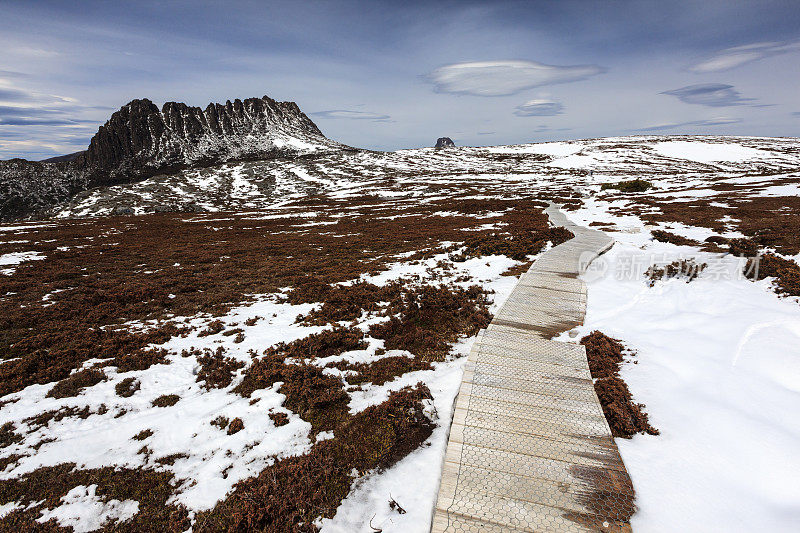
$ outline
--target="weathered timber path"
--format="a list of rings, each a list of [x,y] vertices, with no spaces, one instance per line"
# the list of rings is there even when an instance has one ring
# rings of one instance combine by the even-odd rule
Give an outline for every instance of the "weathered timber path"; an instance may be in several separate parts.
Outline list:
[[[567,227],[576,237],[542,254],[522,277],[490,325],[476,340],[469,356],[455,406],[437,503],[432,520],[432,533],[543,531],[631,531],[629,519],[633,511],[633,489],[596,395],[583,345],[548,340],[553,336],[583,323],[586,307],[586,284],[578,278],[592,259],[609,249],[614,241],[604,233],[575,225],[553,204],[546,211],[553,225]]]

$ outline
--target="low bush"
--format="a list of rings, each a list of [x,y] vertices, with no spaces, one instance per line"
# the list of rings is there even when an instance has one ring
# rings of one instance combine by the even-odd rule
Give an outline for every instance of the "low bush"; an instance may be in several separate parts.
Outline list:
[[[243,381],[233,391],[247,398],[256,390],[270,387],[277,382],[282,382],[279,392],[287,397],[283,406],[293,412],[312,425],[313,434],[333,429],[339,422],[347,417],[349,397],[343,389],[343,384],[338,378],[325,374],[323,368],[303,362],[299,364],[285,364],[285,354],[272,352],[257,359],[246,369]]]
[[[757,257],[749,259],[745,267],[745,274],[749,279],[760,280],[769,277],[775,277],[775,286],[778,292],[784,295],[791,296],[800,296],[800,266],[795,262],[770,253],[764,253]]]
[[[758,254],[759,246],[754,240],[745,238],[737,238],[729,241],[729,250],[731,254],[740,257],[754,257]]]
[[[594,383],[594,388],[614,437],[631,438],[635,433],[659,434],[658,430],[652,427],[648,421],[648,416],[643,410],[645,405],[634,403],[632,396],[626,384],[619,376],[620,365],[623,360],[624,346],[617,340],[607,336],[599,331],[595,331],[581,339],[580,343],[585,346],[590,370]]]
[[[556,245],[571,239],[574,235],[562,226],[539,231],[514,231],[510,233],[494,233],[472,237],[465,240],[465,247],[461,257],[454,257],[454,260],[491,255],[503,255],[519,261],[525,261],[529,256],[539,253],[549,241]]]
[[[198,371],[196,381],[203,384],[206,389],[219,388],[224,388],[231,384],[234,375],[236,371],[245,366],[244,363],[224,355],[224,348],[219,347],[216,352],[197,357],[197,360],[200,365],[200,370]]]
[[[367,348],[363,332],[357,328],[346,328],[339,326],[332,329],[308,336],[289,343],[281,342],[270,348],[265,352],[265,356],[275,356],[302,360],[312,358],[320,358],[337,355],[349,351]]]
[[[161,395],[153,401],[152,404],[155,407],[159,407],[161,408],[174,406],[180,399],[180,398],[177,394]]]
[[[129,520],[115,523],[107,529],[117,532],[125,533],[161,531],[167,533],[178,533],[188,530],[191,525],[186,507],[167,502],[173,494],[175,481],[171,472],[119,467],[108,467],[97,469],[78,469],[75,463],[65,463],[59,465],[39,468],[16,479],[0,480],[0,501],[19,502],[21,506],[11,511],[0,520],[0,530],[10,532],[51,532],[72,531],[72,528],[62,528],[54,518],[44,523],[38,521],[43,510],[56,508],[64,504],[62,499],[71,490],[78,486],[97,485],[96,494],[101,501],[117,500],[123,501],[129,499],[138,502],[138,512]]]
[[[397,349],[409,351],[418,357],[431,361],[442,361],[449,352],[452,344],[462,335],[471,336],[489,325],[492,317],[488,310],[488,302],[485,291],[476,285],[466,289],[458,287],[452,288],[444,286],[423,285],[422,287],[409,290],[404,293],[398,316],[393,316],[386,322],[371,326],[369,332],[371,336],[385,340],[385,349]]]
[[[606,183],[602,184],[601,189],[604,190],[615,189],[621,192],[644,192],[648,190],[652,187],[652,183],[648,181],[636,178],[638,179],[623,181],[612,183]]]
[[[382,404],[370,407],[342,422],[335,430],[335,438],[316,443],[308,454],[281,460],[268,467],[257,476],[237,483],[232,494],[209,511],[198,513],[194,530],[198,532],[227,531],[258,531],[274,533],[295,532],[314,532],[318,530],[315,524],[320,517],[331,518],[350,490],[357,477],[369,471],[388,468],[422,444],[432,433],[433,425],[424,414],[423,400],[430,399],[430,391],[421,384],[414,388],[409,387],[391,393],[388,400]]]
[[[288,414],[281,412],[276,413],[274,412],[269,414],[269,418],[272,420],[276,427],[280,427],[288,424],[289,422]]]
[[[698,263],[693,259],[684,259],[675,261],[662,267],[658,267],[654,265],[650,266],[645,274],[649,281],[649,286],[653,287],[658,280],[674,278],[683,278],[688,283],[695,280],[703,270],[709,267],[707,263]]]
[[[662,230],[652,230],[651,233],[653,238],[658,241],[677,245],[700,246],[699,242],[679,235]]]
[[[126,398],[133,396],[140,388],[141,384],[139,380],[135,378],[129,377],[130,378],[125,378],[117,384],[115,386],[115,391],[117,395],[121,397]]]
[[[78,395],[83,389],[97,384],[106,379],[104,371],[93,369],[79,371],[60,381],[47,393],[47,397],[58,398],[73,397]]]
[[[235,434],[244,429],[244,424],[241,418],[237,417],[232,420],[228,426],[227,431],[227,435],[231,435]]]

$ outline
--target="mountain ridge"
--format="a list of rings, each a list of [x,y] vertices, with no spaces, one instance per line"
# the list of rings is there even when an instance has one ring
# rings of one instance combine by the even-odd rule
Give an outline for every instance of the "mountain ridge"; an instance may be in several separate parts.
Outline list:
[[[225,162],[296,157],[354,149],[326,138],[313,121],[293,102],[280,102],[264,96],[260,98],[227,100],[225,104],[211,103],[204,109],[177,102],[166,102],[160,110],[150,99],[135,99],[114,112],[93,137],[85,151],[40,161],[14,159],[0,162],[0,220],[14,220],[34,215],[81,192],[95,187],[136,182],[158,174],[169,174],[186,168],[205,167]]]

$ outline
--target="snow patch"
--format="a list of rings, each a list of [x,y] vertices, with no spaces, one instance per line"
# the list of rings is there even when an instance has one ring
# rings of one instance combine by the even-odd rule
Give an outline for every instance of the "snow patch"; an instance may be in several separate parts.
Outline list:
[[[46,256],[36,251],[31,251],[27,252],[14,252],[0,255],[0,266],[15,266],[27,261],[42,260],[46,258]],[[0,268],[0,274],[7,275],[12,275],[16,268]]]
[[[740,162],[752,159],[769,159],[774,155],[766,151],[747,147],[734,143],[713,143],[694,141],[666,141],[653,144],[654,151],[663,156],[671,158],[685,159],[701,163],[724,162]]]
[[[132,500],[121,501],[114,499],[106,501],[101,500],[96,494],[97,484],[88,486],[78,486],[69,491],[61,500],[64,504],[51,510],[43,510],[37,521],[42,524],[54,518],[62,527],[72,527],[76,533],[82,533],[96,531],[111,521],[123,522],[131,518],[139,512],[139,502]]]

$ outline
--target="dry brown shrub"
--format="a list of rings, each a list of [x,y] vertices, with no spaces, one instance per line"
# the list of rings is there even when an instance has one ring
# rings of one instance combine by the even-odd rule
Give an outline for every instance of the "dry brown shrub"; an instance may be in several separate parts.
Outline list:
[[[47,425],[52,421],[57,422],[70,417],[85,419],[95,413],[87,406],[82,408],[72,407],[63,407],[57,410],[50,410],[22,420],[30,426],[32,430],[37,430]],[[103,405],[97,412],[101,412]]]
[[[501,276],[517,277],[523,274],[528,271],[533,263],[533,261],[524,261],[518,265],[511,267],[505,271],[501,273]]]
[[[376,312],[382,310],[378,303],[396,300],[401,293],[402,285],[396,282],[380,286],[364,282],[360,282],[344,286],[340,285],[332,286],[314,277],[301,280],[297,285],[288,295],[289,302],[294,304],[322,302],[322,306],[318,309],[314,309],[306,315],[298,317],[298,322],[304,322],[308,324],[325,324],[333,322],[350,321],[357,319],[365,312]]]
[[[176,394],[169,394],[167,395],[162,395],[153,400],[152,405],[155,407],[159,407],[161,408],[174,406],[181,398]]]
[[[698,277],[700,273],[708,267],[708,263],[697,263],[693,258],[674,261],[662,267],[658,267],[654,265],[649,267],[645,274],[649,281],[649,286],[653,287],[658,280],[680,277],[685,279],[686,283],[693,281]]]
[[[217,427],[221,430],[225,430],[228,426],[230,421],[227,417],[220,415],[211,421],[210,424]]]
[[[712,199],[700,199],[687,202],[673,202],[669,198],[647,197],[636,197],[631,204],[620,210],[625,214],[637,214],[648,223],[669,222],[679,222],[687,225],[705,227],[721,233],[729,230],[730,226],[758,242],[761,247],[771,247],[786,255],[795,255],[800,252],[800,234],[797,230],[800,225],[800,196],[768,197],[743,197],[739,195],[740,190],[746,191],[747,187],[743,186],[721,194]],[[735,211],[735,221],[725,218]],[[747,254],[753,250],[745,250],[743,255],[752,256]],[[724,190],[722,186],[713,186],[719,190]]]
[[[23,437],[15,432],[16,427],[13,422],[5,422],[0,428],[0,448],[4,448],[12,444],[20,442],[23,440]]]
[[[313,523],[320,517],[332,517],[340,503],[348,494],[354,479],[352,472],[364,473],[370,470],[387,468],[416,448],[430,436],[433,426],[424,414],[422,400],[432,398],[424,384],[391,393],[387,401],[351,417],[336,428],[335,438],[317,443],[307,455],[285,459],[267,468],[257,476],[238,483],[231,495],[210,511],[198,514],[194,531],[203,532],[217,531],[314,532],[319,531]]]
[[[221,332],[225,329],[224,323],[220,320],[214,320],[208,324],[206,328],[198,334],[198,337],[203,337],[217,334]]]
[[[386,349],[395,349],[406,350],[426,360],[441,361],[449,352],[452,344],[462,335],[471,336],[487,326],[491,320],[485,291],[476,285],[466,289],[458,287],[452,288],[444,286],[424,285],[405,292],[398,310],[400,316],[393,316],[386,322],[371,326],[369,331],[371,336],[384,340]]]
[[[269,414],[269,418],[272,420],[276,427],[280,427],[289,424],[288,414],[281,412],[273,412]]]
[[[187,530],[190,525],[187,511],[184,507],[166,503],[174,491],[173,476],[170,472],[158,472],[150,470],[107,467],[100,469],[78,470],[73,462],[55,466],[40,468],[17,479],[0,480],[0,500],[7,502],[18,501],[23,505],[0,519],[0,532],[33,532],[52,531],[67,532],[73,529],[60,527],[54,519],[42,524],[36,521],[42,510],[55,508],[63,504],[61,500],[70,490],[79,485],[97,485],[96,494],[102,501],[135,499],[139,504],[139,512],[126,522],[117,522],[107,529],[115,531],[135,533],[142,532],[162,532],[177,533]]]
[[[206,354],[196,358],[200,366],[200,370],[198,371],[196,381],[203,384],[206,389],[219,388],[227,387],[231,382],[236,371],[245,366],[244,363],[224,355],[225,351],[223,347],[219,347],[216,352],[211,353],[208,349]]]
[[[588,335],[583,337],[580,342],[585,348],[587,353],[587,358],[591,374],[594,379],[609,377],[616,375],[619,371],[619,366],[623,359],[624,346],[617,340],[607,336],[599,331],[594,331]]]
[[[232,420],[228,426],[227,431],[227,435],[232,435],[244,429],[244,424],[241,418],[237,417]]]
[[[533,231],[515,228],[513,232],[495,233],[484,235],[479,235],[469,238],[465,242],[466,249],[462,252],[462,257],[477,257],[489,255],[503,255],[519,261],[524,261],[531,255],[539,253],[549,241],[556,245],[571,239],[574,235],[562,226],[539,231]]]
[[[644,405],[635,403],[625,382],[617,376],[613,376],[596,380],[594,386],[599,400],[614,437],[630,438],[637,433],[644,433],[656,435],[660,432],[648,423],[648,415],[643,411]]]
[[[141,384],[139,380],[135,378],[129,377],[130,378],[125,378],[117,384],[115,386],[115,391],[118,396],[126,398],[131,396],[140,389]]]
[[[47,393],[47,397],[58,398],[73,397],[78,395],[85,388],[93,386],[105,380],[106,376],[103,371],[94,369],[87,369],[72,374],[71,376],[60,381]]]
[[[736,256],[743,257],[755,257],[758,253],[758,244],[753,240],[745,238],[738,238],[736,239],[731,239],[728,244],[730,253]]]
[[[699,242],[679,235],[662,230],[655,229],[651,231],[653,238],[658,241],[677,245],[696,246],[700,246]]]
[[[363,332],[357,328],[346,328],[338,326],[330,330],[326,330],[289,343],[281,342],[269,348],[264,355],[295,359],[304,359],[321,358],[340,354],[349,351],[367,348]]]
[[[134,436],[133,435],[133,440],[142,441],[148,438],[153,435],[153,431],[150,429],[146,429],[141,431]]]
[[[368,382],[377,385],[381,385],[409,372],[421,370],[428,370],[433,369],[429,362],[417,357],[394,356],[383,358],[371,363],[359,363],[355,364],[342,362],[328,364],[327,366],[356,372],[356,375],[348,375],[345,379],[349,384],[354,385]]]
[[[769,277],[776,277],[775,284],[779,293],[790,296],[800,296],[800,266],[795,262],[770,253],[764,253],[754,259],[750,259],[745,267],[745,275],[750,278],[760,280]]]
[[[284,406],[311,424],[314,433],[332,429],[347,416],[349,397],[343,389],[343,384],[339,379],[324,374],[322,368],[307,363],[295,364],[284,364],[284,354],[272,353],[257,359],[246,369],[243,381],[233,390],[243,396],[248,397],[256,390],[270,387],[277,382],[283,382],[278,392],[286,396]]]
[[[547,217],[541,211],[542,202],[534,199],[441,199],[428,204],[388,203],[383,197],[336,200],[314,197],[298,202],[318,212],[320,221],[332,221],[336,224],[303,228],[296,219],[258,219],[230,212],[223,227],[196,216],[190,223],[180,213],[61,221],[55,226],[20,230],[14,238],[29,241],[22,250],[16,244],[0,243],[0,253],[37,250],[49,259],[21,265],[11,276],[0,276],[0,352],[5,359],[19,358],[0,365],[0,397],[33,384],[45,384],[65,379],[85,361],[93,358],[106,359],[121,371],[138,370],[166,362],[161,352],[147,349],[186,332],[167,321],[173,316],[192,316],[202,313],[218,315],[258,294],[276,293],[279,288],[298,285],[313,275],[325,285],[355,279],[367,272],[379,272],[402,254],[413,252],[432,254],[443,241],[462,242],[467,234],[477,238],[494,232],[483,230],[465,233],[488,222],[503,222],[511,234],[529,235],[547,230]],[[144,331],[127,331],[123,324],[138,320],[162,320],[155,327]],[[329,322],[337,312],[352,318],[355,308],[340,310],[330,303],[324,312]],[[472,214],[502,212],[500,216],[482,219]],[[429,216],[436,211],[457,212],[456,216]],[[478,192],[466,188],[456,194],[470,195]],[[392,219],[375,215],[410,215]]]
[[[612,431],[613,437],[630,438],[636,433],[659,434],[658,430],[652,427],[648,421],[648,415],[643,411],[644,405],[634,403],[632,396],[626,384],[619,376],[620,364],[623,360],[624,346],[617,340],[609,337],[598,331],[595,331],[581,339],[580,343],[585,346],[591,374],[594,380],[594,387],[606,418]]]

